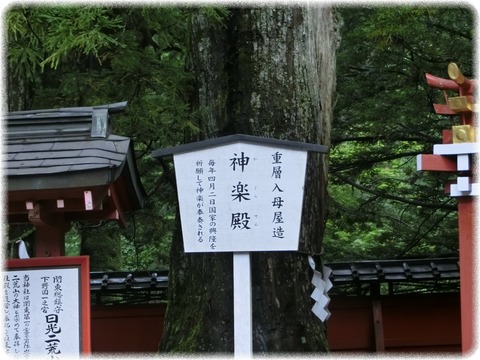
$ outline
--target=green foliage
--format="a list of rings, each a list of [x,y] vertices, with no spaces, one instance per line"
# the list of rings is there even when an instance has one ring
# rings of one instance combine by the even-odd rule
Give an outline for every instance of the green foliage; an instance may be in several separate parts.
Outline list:
[[[81,238],[79,232],[75,229],[70,229],[65,235],[65,255],[68,256],[77,256],[81,255],[80,250],[81,252]]]
[[[63,7],[54,7],[49,9],[38,16],[47,26],[48,31],[45,35],[43,43],[46,51],[49,56],[40,63],[42,67],[48,64],[52,67],[56,69],[62,60],[72,54],[79,56],[87,56],[92,55],[98,60],[100,64],[110,56],[113,48],[124,45],[108,33],[122,29],[122,18],[109,16],[108,9],[97,7],[75,7],[65,6]]]
[[[17,6],[9,8],[4,17],[7,25],[9,77],[18,81],[10,81],[9,95],[16,92],[15,86],[32,89],[31,108],[48,108],[93,105],[129,101],[126,114],[114,117],[113,133],[131,137],[134,141],[137,163],[148,198],[144,209],[130,217],[127,229],[117,229],[116,247],[121,245],[121,253],[114,255],[129,269],[140,269],[166,267],[168,263],[170,240],[173,232],[176,195],[172,184],[171,163],[160,164],[149,155],[153,149],[176,145],[198,130],[187,103],[191,79],[185,68],[185,57],[188,41],[189,18],[198,10],[215,23],[221,23],[225,11],[221,9],[159,6],[126,7],[57,5],[53,6]],[[81,237],[78,228],[88,228],[88,224],[73,227],[67,235],[67,254],[78,254],[79,248],[86,249],[87,235]],[[102,264],[102,254],[109,249],[90,244],[92,256]],[[88,238],[104,232],[110,225],[97,226],[93,224]],[[120,265],[100,264],[100,267],[116,268]],[[9,110],[27,110],[13,108]]]
[[[386,7],[340,7],[339,12],[343,21],[342,40],[337,59],[337,102],[331,140],[329,192],[330,196],[329,217],[324,243],[326,256],[329,261],[426,256],[457,254],[458,242],[455,201],[443,192],[444,174],[416,172],[415,155],[421,153],[432,153],[433,144],[441,143],[442,129],[448,128],[457,120],[433,114],[433,102],[445,102],[441,91],[427,87],[424,75],[427,72],[448,79],[447,68],[448,62],[456,62],[467,76],[471,78],[473,62],[472,35],[474,12],[467,7],[398,6]]]
[[[122,28],[121,19],[109,16],[107,9],[96,7],[78,7],[64,6],[37,8],[29,8],[21,6],[10,9],[6,14],[6,20],[8,32],[8,45],[9,49],[7,58],[17,75],[22,70],[27,74],[29,79],[33,79],[39,67],[43,69],[46,64],[56,69],[63,60],[92,55],[100,62],[109,57],[113,48],[122,45],[115,37],[110,35]]]
[[[105,224],[101,223],[94,226],[86,226],[84,223],[77,227],[78,232],[81,240],[80,253],[83,255],[88,255],[90,259],[90,271],[119,271],[123,269],[121,239],[116,223],[110,222]]]
[[[418,173],[415,168],[415,154],[431,153],[433,144],[441,143],[441,130],[451,126],[453,119],[433,114],[432,103],[443,102],[442,92],[427,87],[424,77],[425,71],[445,78],[448,62],[457,62],[466,76],[471,77],[473,70],[472,39],[474,12],[468,7],[424,6],[338,7],[342,23],[341,29],[342,42],[337,55],[337,99],[330,157],[329,214],[324,244],[326,258],[330,261],[369,259],[457,253],[455,202],[443,193],[444,174]],[[47,108],[92,105],[128,101],[127,113],[114,118],[114,133],[131,137],[134,141],[138,167],[148,198],[144,209],[128,217],[127,229],[122,230],[108,225],[76,224],[67,236],[67,254],[77,254],[85,244],[79,229],[90,225],[89,234],[107,234],[114,239],[117,263],[103,265],[109,268],[148,269],[167,266],[171,237],[173,232],[176,197],[171,162],[160,163],[150,157],[151,150],[180,144],[199,132],[197,120],[202,116],[190,111],[189,100],[193,80],[186,70],[190,23],[193,15],[199,13],[216,28],[224,26],[229,14],[224,7],[120,6],[13,6],[5,12],[9,110],[28,110],[14,107],[17,94],[25,94],[29,108]],[[99,246],[97,253],[109,251]]]

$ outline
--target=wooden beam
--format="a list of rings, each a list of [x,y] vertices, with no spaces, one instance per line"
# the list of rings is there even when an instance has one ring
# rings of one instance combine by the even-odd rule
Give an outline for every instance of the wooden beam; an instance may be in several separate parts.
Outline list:
[[[451,129],[446,129],[442,130],[442,143],[445,144],[452,144],[453,142],[453,133]]]
[[[373,300],[372,303],[373,318],[375,337],[375,342],[376,352],[385,352],[385,347],[384,334],[382,314],[381,301],[379,300]]]
[[[66,205],[70,200],[77,200],[81,199],[83,202],[84,196],[84,191],[89,190],[94,195],[94,199],[98,199],[98,197],[105,196],[108,189],[108,185],[99,186],[80,188],[75,188],[51,190],[43,190],[13,191],[9,191],[7,195],[9,201],[23,201],[25,205],[28,202],[34,202],[63,199]]]
[[[80,212],[85,211],[85,203],[84,198],[70,198],[68,199],[58,199],[42,200],[41,202],[43,210],[52,213],[56,213],[63,212],[61,213]],[[27,214],[28,212],[25,203],[26,202],[9,200],[8,203],[8,215],[17,214]],[[110,198],[106,197],[103,203],[96,206],[92,211],[102,210],[110,202],[114,203]],[[34,206],[32,201],[32,211]]]
[[[65,256],[65,234],[67,226],[62,212],[54,214],[45,209],[42,203],[38,202],[36,203],[32,202],[27,204],[28,212],[28,219],[35,227],[35,246],[34,257]]]
[[[121,228],[125,228],[126,223],[126,219],[122,204],[115,186],[112,183],[109,188],[110,196],[112,197],[118,219],[119,225]]]
[[[452,110],[448,105],[444,104],[433,104],[434,108],[434,110],[437,114],[446,115],[458,115],[458,113]]]
[[[474,326],[476,315],[474,308],[475,301],[474,282],[473,276],[476,268],[474,239],[474,208],[473,197],[468,196],[458,198],[458,214],[459,236],[460,286],[461,312],[461,325],[462,347],[462,351],[465,355],[473,350],[474,338]]]
[[[57,226],[36,226],[35,243],[35,257],[41,257],[64,256],[65,254],[65,232],[66,228],[64,224],[62,223]]]
[[[455,159],[456,158],[439,155],[425,154],[421,154],[417,156],[417,171],[438,171],[457,172],[457,165]]]
[[[53,216],[49,211],[45,211],[41,203],[35,203],[33,209],[28,210],[28,217],[29,221],[37,227],[40,226],[54,226],[58,224],[57,218]]]
[[[31,222],[39,226],[45,226],[49,225],[56,226],[58,216],[62,216],[66,222],[73,221],[87,221],[114,220],[118,221],[120,227],[125,227],[126,221],[125,206],[130,206],[127,199],[124,195],[124,186],[116,183],[109,186],[96,187],[89,189],[81,189],[77,188],[71,191],[67,191],[60,189],[58,193],[50,191],[26,192],[10,192],[8,195],[8,223],[14,223]],[[86,209],[86,200],[91,201]],[[89,192],[87,198],[85,192]]]

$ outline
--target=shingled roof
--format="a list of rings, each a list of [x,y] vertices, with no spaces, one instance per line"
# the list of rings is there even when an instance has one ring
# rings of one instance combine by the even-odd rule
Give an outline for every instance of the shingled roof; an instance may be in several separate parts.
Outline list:
[[[458,291],[460,274],[460,266],[458,257],[444,257],[440,258],[404,259],[400,260],[368,260],[364,261],[331,263],[327,265],[332,269],[330,278],[334,285],[333,293],[346,295],[371,293],[373,289],[378,289],[381,284],[388,285],[388,293],[393,294],[416,292],[443,292]]]
[[[324,264],[332,269],[329,279],[334,287],[329,291],[329,295],[341,295],[357,296],[372,295],[372,288],[377,287],[383,284],[388,285],[388,295],[394,295],[408,293],[433,293],[458,292],[460,275],[459,262],[458,257],[450,257],[446,258],[432,258],[393,260],[371,260],[351,262],[334,262]],[[90,290],[96,304],[135,303],[166,302],[169,276],[168,270],[156,270],[154,271],[120,272],[90,272]]]
[[[89,107],[78,107],[12,112],[3,116],[7,123],[6,132],[6,151],[3,164],[7,182],[9,209],[9,222],[28,222],[28,210],[36,203],[41,202],[44,209],[64,213],[67,220],[98,220],[115,217],[114,212],[126,212],[141,208],[145,200],[145,193],[140,180],[135,160],[132,140],[128,137],[118,136],[110,133],[110,115],[124,111],[127,102]]]

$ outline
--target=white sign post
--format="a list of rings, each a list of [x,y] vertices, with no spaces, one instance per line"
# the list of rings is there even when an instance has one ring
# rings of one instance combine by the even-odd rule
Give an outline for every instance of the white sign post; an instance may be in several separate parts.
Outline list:
[[[236,355],[248,356],[252,355],[252,325],[250,251],[297,251],[298,247],[302,210],[307,151],[326,152],[326,146],[238,135],[224,137],[180,146],[175,148],[158,150],[152,153],[152,157],[160,157],[173,154],[174,158],[181,223],[185,252],[233,252],[234,286],[234,335]]]
[[[252,330],[252,302],[251,279],[250,252],[236,252],[233,254],[234,310],[234,352],[236,356],[249,356],[253,353]]]

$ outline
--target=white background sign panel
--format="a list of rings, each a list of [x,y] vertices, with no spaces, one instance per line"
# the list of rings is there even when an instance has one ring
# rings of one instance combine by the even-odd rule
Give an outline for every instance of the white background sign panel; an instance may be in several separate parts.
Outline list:
[[[307,151],[296,150],[241,143],[234,143],[226,145],[174,155],[184,247],[186,252],[224,252],[297,250],[300,230]]]
[[[67,355],[79,355],[81,350],[80,341],[80,306],[79,301],[80,281],[79,268],[10,270],[3,273],[4,299],[4,348],[6,352],[12,355],[51,357],[55,358]]]

